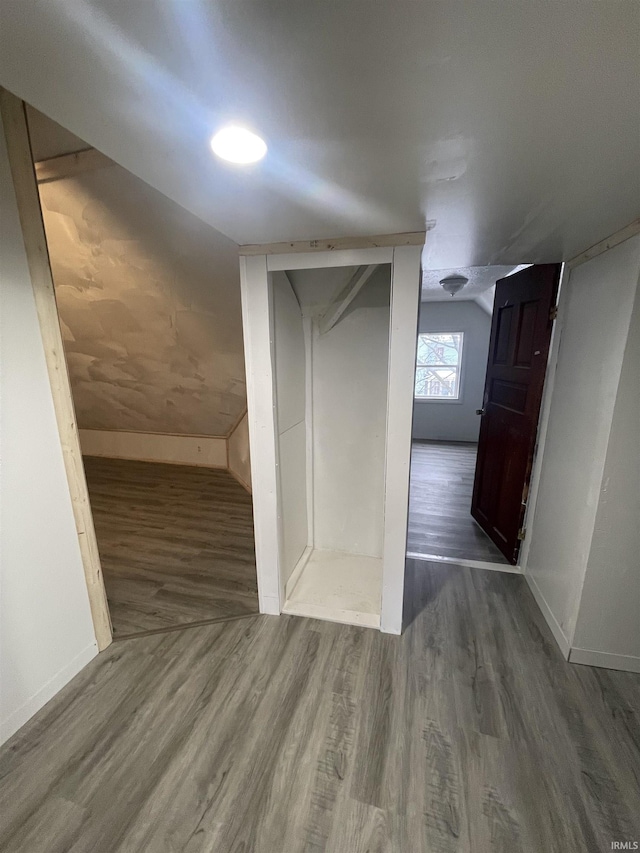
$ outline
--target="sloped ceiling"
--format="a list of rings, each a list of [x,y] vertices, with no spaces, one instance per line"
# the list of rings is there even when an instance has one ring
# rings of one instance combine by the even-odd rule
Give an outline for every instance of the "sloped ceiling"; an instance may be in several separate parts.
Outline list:
[[[202,221],[117,165],[40,185],[42,208],[75,406],[80,428],[127,430],[195,435],[225,435],[232,429],[246,406],[237,246]],[[87,146],[35,112],[29,111],[34,156],[45,158]]]
[[[363,0],[341,3],[304,3],[297,0],[188,0],[93,3],[88,0],[2,0],[0,35],[0,83],[238,243],[408,231],[434,221],[423,262],[429,268],[566,260],[637,217],[640,192],[640,50],[640,4],[635,0],[566,0],[562,2]],[[250,122],[267,138],[268,157],[257,167],[237,169],[215,161],[208,148],[209,136],[230,119]]]

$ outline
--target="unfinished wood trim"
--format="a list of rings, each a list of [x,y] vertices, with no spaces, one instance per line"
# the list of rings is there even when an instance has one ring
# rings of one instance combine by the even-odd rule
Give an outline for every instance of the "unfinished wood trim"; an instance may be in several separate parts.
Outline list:
[[[340,291],[332,301],[332,304],[319,321],[319,334],[323,335],[332,329],[342,316],[348,307],[356,297],[362,288],[370,278],[378,267],[378,264],[371,264],[367,266],[359,268]]]
[[[81,174],[86,172],[116,165],[114,161],[94,148],[88,148],[79,151],[36,162],[35,167],[35,172],[38,184],[47,183]]]
[[[398,246],[423,246],[427,231],[417,231],[394,234],[389,234],[360,237],[348,237],[303,241],[281,242],[261,244],[249,244],[239,246],[239,255],[244,256],[316,252],[352,249],[391,248]],[[427,230],[431,230],[435,223],[427,223]]]
[[[111,624],[82,460],[77,426],[60,328],[56,301],[32,156],[24,103],[6,90],[0,88],[0,110],[5,131],[9,160],[42,339],[56,417],[84,570],[97,645],[101,651],[112,642]]]
[[[640,233],[640,217],[622,229],[592,246],[583,252],[567,262],[568,268],[572,269],[582,264],[615,247],[630,238]]]
[[[305,349],[305,429],[306,446],[305,450],[306,468],[306,487],[308,544],[312,549],[315,544],[314,495],[314,470],[313,387],[313,321],[311,316],[303,315],[303,326]]]

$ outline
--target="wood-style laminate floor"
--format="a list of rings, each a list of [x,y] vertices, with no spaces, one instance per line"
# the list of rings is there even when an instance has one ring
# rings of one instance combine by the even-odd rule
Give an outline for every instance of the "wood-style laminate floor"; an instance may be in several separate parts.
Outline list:
[[[507,565],[508,561],[470,515],[477,450],[477,445],[469,443],[452,443],[437,441],[414,441],[412,445],[410,484],[409,522],[407,553],[484,561]]]
[[[260,616],[115,643],[88,666],[0,751],[0,849],[5,853],[366,853],[606,853],[614,841],[640,840],[640,675],[567,664],[562,658],[522,576],[408,561],[407,629],[401,638],[372,630],[290,616]]]
[[[97,539],[115,638],[215,619],[258,612],[257,586],[251,496],[225,470],[92,457],[85,457],[84,462]]]

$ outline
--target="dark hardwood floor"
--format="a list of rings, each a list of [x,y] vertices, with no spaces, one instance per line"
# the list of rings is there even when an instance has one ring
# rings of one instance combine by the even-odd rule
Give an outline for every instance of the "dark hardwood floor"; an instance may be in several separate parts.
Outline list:
[[[0,750],[0,849],[5,853],[366,853],[606,853],[613,841],[640,840],[640,675],[566,664],[521,576],[408,561],[406,593],[407,629],[401,638],[372,630],[290,616],[259,616],[116,643],[99,656]]]
[[[492,562],[507,565],[508,561],[470,515],[477,449],[477,444],[452,443],[437,441],[414,441],[412,447],[410,486],[409,522],[407,552],[416,554]]]
[[[258,612],[257,588],[251,496],[224,470],[91,457],[85,457],[84,463],[115,638],[220,618]]]

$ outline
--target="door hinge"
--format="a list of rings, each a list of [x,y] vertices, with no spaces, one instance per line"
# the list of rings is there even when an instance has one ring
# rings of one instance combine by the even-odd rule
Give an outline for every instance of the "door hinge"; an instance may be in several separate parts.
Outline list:
[[[518,532],[517,539],[522,542],[525,538],[526,534],[526,527],[522,527]]]
[[[556,305],[551,307],[550,311],[549,316],[550,321],[554,321],[557,319],[558,313],[558,306]]]

